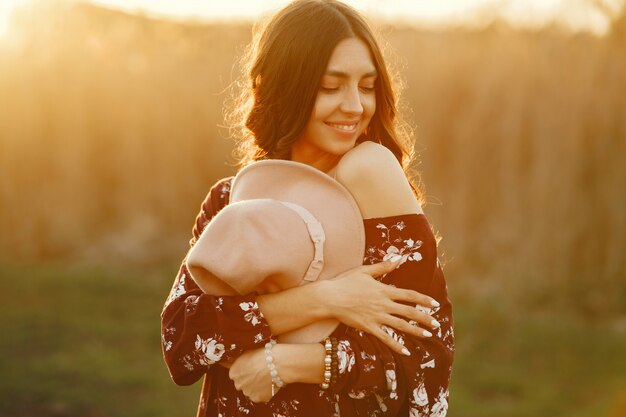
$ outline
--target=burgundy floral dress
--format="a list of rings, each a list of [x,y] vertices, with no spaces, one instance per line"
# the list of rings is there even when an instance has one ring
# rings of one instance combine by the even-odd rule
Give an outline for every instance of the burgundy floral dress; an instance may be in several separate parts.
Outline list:
[[[166,364],[175,383],[181,385],[191,385],[204,376],[204,381],[197,416],[320,417],[385,416],[444,417],[448,408],[448,388],[454,351],[454,340],[452,312],[442,268],[438,261],[436,241],[426,217],[421,213],[364,220],[366,243],[364,264],[374,264],[397,254],[402,255],[402,263],[397,269],[379,278],[382,283],[415,290],[439,300],[440,306],[432,309],[416,306],[434,316],[441,324],[431,338],[420,338],[383,327],[387,333],[402,343],[410,352],[412,356],[398,355],[372,335],[340,324],[332,334],[338,339],[338,358],[339,370],[337,383],[328,390],[323,390],[316,384],[288,384],[266,404],[254,404],[237,390],[228,376],[228,370],[218,363],[233,359],[246,350],[263,348],[273,335],[256,302],[256,293],[239,296],[212,296],[203,293],[192,279],[183,262],[162,312],[162,348]],[[227,204],[232,176],[217,182],[211,189],[196,220],[191,241],[192,246],[212,217]]]

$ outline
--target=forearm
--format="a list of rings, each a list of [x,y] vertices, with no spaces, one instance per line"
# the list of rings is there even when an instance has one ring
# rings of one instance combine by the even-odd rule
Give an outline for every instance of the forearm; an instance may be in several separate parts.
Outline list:
[[[263,318],[253,295],[219,297],[204,294],[191,279],[183,263],[161,315],[162,345],[163,355],[173,380],[179,385],[189,385],[201,378],[209,367],[215,364],[227,363],[238,356],[244,351],[262,347],[271,336],[271,330]]]
[[[321,384],[324,380],[324,366],[325,350],[324,346],[318,343],[308,344],[286,344],[278,343],[272,350],[275,363],[280,377],[286,384],[295,383],[302,383]]]
[[[273,335],[279,335],[302,327],[320,320],[330,318],[331,314],[328,305],[323,301],[328,294],[330,282],[321,281],[305,285],[274,293],[261,295],[257,296],[257,303],[263,316],[269,325]]]

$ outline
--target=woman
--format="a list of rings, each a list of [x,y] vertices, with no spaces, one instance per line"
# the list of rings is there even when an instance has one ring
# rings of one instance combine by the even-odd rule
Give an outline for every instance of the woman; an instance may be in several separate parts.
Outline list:
[[[245,121],[240,149],[241,166],[260,159],[288,159],[310,165],[336,178],[352,193],[360,208],[366,232],[366,263],[335,278],[272,294],[219,297],[204,294],[191,279],[183,263],[162,313],[162,339],[164,356],[174,382],[186,386],[205,376],[198,416],[354,416],[359,415],[444,416],[447,409],[448,387],[453,355],[452,315],[443,274],[436,255],[436,241],[400,163],[406,155],[395,127],[396,106],[390,80],[379,48],[366,22],[355,10],[337,1],[299,0],[278,11],[256,38],[249,59],[249,82],[238,111]],[[332,333],[336,341],[337,377],[328,389],[319,387],[325,380],[325,347],[320,344],[277,344],[271,348],[275,366],[285,386],[275,394],[264,348],[271,338],[316,321],[333,317],[343,323]],[[227,204],[232,177],[218,181],[207,195],[193,230],[192,247],[210,220]]]

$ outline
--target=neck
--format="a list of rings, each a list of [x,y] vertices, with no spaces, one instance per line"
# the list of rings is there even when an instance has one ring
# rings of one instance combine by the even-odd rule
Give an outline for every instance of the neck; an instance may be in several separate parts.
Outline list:
[[[291,160],[309,165],[323,172],[328,173],[333,169],[341,158],[340,156],[335,155],[324,152],[317,152],[311,151],[307,152],[294,146],[291,153]]]

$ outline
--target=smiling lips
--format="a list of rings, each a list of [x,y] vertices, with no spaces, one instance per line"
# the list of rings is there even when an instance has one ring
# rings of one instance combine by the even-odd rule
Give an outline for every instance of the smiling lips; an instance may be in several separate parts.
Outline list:
[[[358,124],[358,122],[345,123],[339,123],[325,122],[328,126],[348,132],[353,132],[356,128]]]

